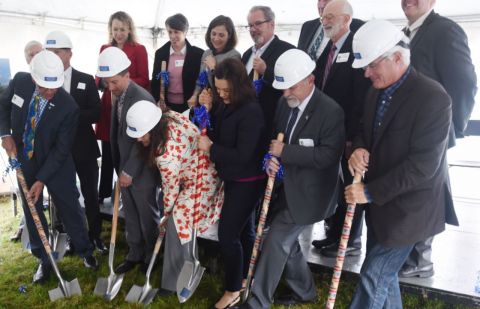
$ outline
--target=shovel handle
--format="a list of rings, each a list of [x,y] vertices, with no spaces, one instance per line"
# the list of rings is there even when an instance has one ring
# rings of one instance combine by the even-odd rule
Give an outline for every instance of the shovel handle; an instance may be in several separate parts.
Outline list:
[[[159,100],[159,104],[161,108],[163,104],[164,106],[165,104],[166,93],[165,84],[165,80],[162,74],[160,74],[160,85]],[[161,64],[161,72],[167,71],[166,70],[166,66],[167,68],[166,61],[162,61]]]
[[[253,81],[255,81],[259,79],[259,75],[257,71],[255,69],[253,72]]]
[[[118,219],[119,209],[120,189],[120,181],[118,178],[116,184],[115,188],[114,203],[112,221],[111,238],[110,242],[111,244],[115,244],[116,240],[116,234]]]
[[[263,236],[263,232],[268,212],[275,180],[275,175],[271,176],[269,175],[266,187],[262,206],[259,219],[254,245],[251,256],[247,278],[247,283],[246,287],[242,296],[242,300],[245,301],[248,297],[250,286],[255,270],[256,263],[258,256],[259,249]],[[280,132],[277,136],[278,141],[282,142],[284,138],[284,134]]]
[[[356,206],[356,204],[348,204],[343,227],[342,234],[340,238],[335,267],[334,265],[333,273],[326,305],[326,309],[333,309],[335,304],[338,288],[345,258],[345,252],[347,248],[348,242],[350,235],[351,228]],[[357,172],[356,171],[352,184],[360,183],[362,178],[362,174]]]

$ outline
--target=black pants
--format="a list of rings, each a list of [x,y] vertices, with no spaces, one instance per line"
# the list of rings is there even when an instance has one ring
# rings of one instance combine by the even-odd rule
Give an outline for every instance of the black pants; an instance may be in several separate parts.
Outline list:
[[[99,198],[106,198],[111,197],[112,193],[113,173],[114,168],[113,163],[111,152],[110,142],[105,141],[101,141],[102,154],[101,161],[101,169],[99,189],[98,192]]]
[[[188,105],[187,103],[179,104],[167,103],[169,102],[166,103],[170,109],[179,113],[181,113],[188,109]]]
[[[246,278],[248,271],[248,267],[255,239],[254,213],[255,207],[260,197],[264,181],[260,180],[261,181],[245,182],[225,181],[225,198],[221,213],[218,231],[219,243],[225,267],[225,289],[232,292],[240,290],[242,279]]]

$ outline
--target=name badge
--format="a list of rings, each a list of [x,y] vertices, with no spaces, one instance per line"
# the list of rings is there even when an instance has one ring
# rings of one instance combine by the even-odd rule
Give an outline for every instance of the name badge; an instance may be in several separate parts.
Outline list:
[[[79,82],[77,86],[77,89],[85,90],[86,88],[86,84],[82,82]]]
[[[339,63],[347,62],[349,58],[350,53],[346,52],[348,53],[340,53],[337,55],[336,62]]]
[[[314,147],[314,141],[311,139],[299,139],[299,144],[300,146],[309,147]]]
[[[24,101],[24,99],[19,96],[15,94],[14,95],[12,98],[11,102],[16,105],[20,108],[22,108]]]
[[[183,67],[184,63],[184,60],[175,60],[175,67]]]

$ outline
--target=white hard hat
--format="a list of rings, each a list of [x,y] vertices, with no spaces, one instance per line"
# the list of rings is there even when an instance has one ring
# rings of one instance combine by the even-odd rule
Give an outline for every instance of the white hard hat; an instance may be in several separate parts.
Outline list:
[[[131,62],[128,58],[126,54],[120,49],[116,47],[108,47],[101,52],[98,59],[98,63],[96,76],[102,78],[115,76],[130,67]]]
[[[297,49],[291,49],[284,52],[276,61],[274,69],[274,80],[272,86],[277,89],[284,90],[294,85],[302,80],[312,73],[316,65],[314,61],[304,51]]]
[[[47,48],[70,48],[68,49],[74,48],[70,39],[64,32],[60,31],[51,31],[46,37],[44,47]]]
[[[30,64],[31,75],[34,80],[38,86],[50,89],[55,89],[63,86],[64,80],[64,68],[63,64],[61,60],[57,55],[50,51],[46,50],[42,50],[34,56]]]
[[[129,109],[126,116],[127,127],[126,131],[127,135],[133,138],[138,138],[143,136],[148,133],[151,129],[155,127],[160,120],[162,113],[161,109],[152,102],[144,100],[142,100],[133,104]]]
[[[367,22],[361,27],[357,31],[354,36],[352,44],[353,53],[355,59],[352,64],[352,68],[360,68],[365,67],[399,43],[404,37],[404,33],[397,27],[389,21],[381,20],[372,20]]]

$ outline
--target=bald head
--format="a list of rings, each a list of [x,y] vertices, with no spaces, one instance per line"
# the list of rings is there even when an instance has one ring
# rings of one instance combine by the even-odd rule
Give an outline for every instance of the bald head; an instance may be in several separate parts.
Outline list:
[[[322,17],[322,21],[325,33],[326,36],[335,42],[346,33],[350,30],[350,24],[352,20],[353,11],[352,7],[348,1],[344,0],[331,0],[326,6],[323,12]]]
[[[25,45],[24,52],[25,57],[27,64],[30,64],[31,61],[34,56],[43,49],[43,47],[41,43],[37,41],[33,40],[31,41],[30,41]]]

